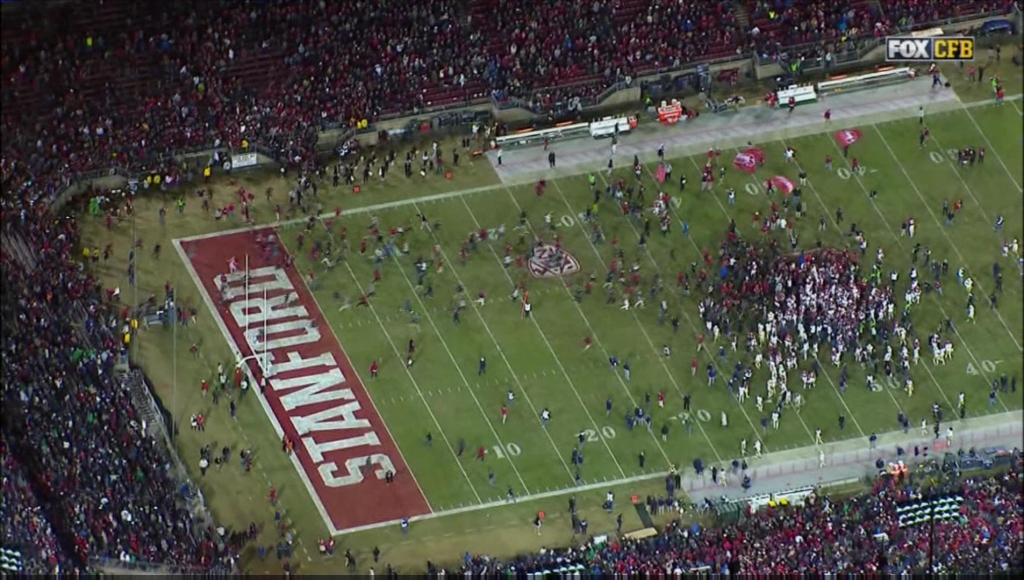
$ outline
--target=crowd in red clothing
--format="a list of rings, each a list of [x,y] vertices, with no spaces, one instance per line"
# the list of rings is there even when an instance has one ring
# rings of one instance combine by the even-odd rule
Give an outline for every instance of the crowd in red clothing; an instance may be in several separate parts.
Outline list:
[[[503,100],[514,97],[541,109],[578,97],[586,99],[627,78],[751,51],[772,54],[793,43],[838,41],[893,28],[895,24],[1012,5],[1008,0],[969,3],[971,8],[946,0],[903,0],[882,8],[866,0],[845,0],[837,4],[799,0],[746,2],[751,30],[744,30],[737,18],[739,4],[729,0],[691,3],[668,0],[605,0],[570,5],[547,0],[391,1],[322,2],[318,0],[177,1],[152,5],[120,0],[105,0],[66,11],[60,3],[26,3],[3,19],[3,156],[6,166],[18,161],[28,166],[37,180],[115,166],[140,171],[170,153],[218,144],[239,146],[243,139],[286,161],[311,157],[319,129],[490,96]]]
[[[920,485],[898,483],[893,479],[879,480],[871,493],[842,502],[832,502],[826,497],[812,498],[805,506],[773,508],[745,514],[735,523],[716,528],[670,524],[658,536],[640,540],[612,540],[599,546],[591,542],[579,548],[549,550],[508,561],[469,554],[460,570],[463,575],[530,573],[650,574],[655,577],[673,577],[698,571],[727,574],[878,574],[897,575],[908,573],[1014,574],[1024,570],[1024,511],[1022,507],[1021,455],[1017,452],[1015,468],[1005,474],[951,482],[934,491],[961,495],[964,501],[958,518],[935,523],[936,551],[929,559],[930,524],[900,526],[896,507],[924,493]]]

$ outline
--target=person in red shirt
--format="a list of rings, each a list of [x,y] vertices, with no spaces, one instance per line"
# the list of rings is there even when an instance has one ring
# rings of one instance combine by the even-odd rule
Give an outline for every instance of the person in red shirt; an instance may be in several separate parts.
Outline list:
[[[827,109],[824,113],[824,116],[823,114],[825,124],[829,124],[831,119],[831,109]]]
[[[486,452],[486,448],[482,446],[481,445],[478,449],[477,454],[477,459],[480,461],[484,461],[485,459]]]
[[[379,367],[376,361],[373,361],[370,366],[370,370],[369,368],[371,378],[377,378],[379,370]]]
[[[203,379],[201,383],[201,392],[204,399],[207,395],[209,390],[209,386],[207,380]]]
[[[508,414],[508,410],[506,405],[502,405],[501,410],[501,418],[502,424],[505,424],[507,420]]]

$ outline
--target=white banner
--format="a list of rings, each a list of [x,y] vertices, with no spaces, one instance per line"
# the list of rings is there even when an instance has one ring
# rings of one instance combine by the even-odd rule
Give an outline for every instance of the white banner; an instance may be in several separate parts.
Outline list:
[[[232,154],[231,163],[232,168],[237,169],[251,167],[258,164],[257,153],[243,153],[239,154],[235,154]]]

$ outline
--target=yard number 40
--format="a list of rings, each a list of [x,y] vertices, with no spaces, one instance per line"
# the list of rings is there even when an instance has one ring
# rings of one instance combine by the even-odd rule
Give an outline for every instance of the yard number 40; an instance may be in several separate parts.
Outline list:
[[[984,373],[996,373],[996,365],[1004,361],[1000,359],[1001,360],[982,360],[979,362],[981,369],[981,373],[979,371],[972,363],[968,363],[966,371],[968,375],[974,376]]]

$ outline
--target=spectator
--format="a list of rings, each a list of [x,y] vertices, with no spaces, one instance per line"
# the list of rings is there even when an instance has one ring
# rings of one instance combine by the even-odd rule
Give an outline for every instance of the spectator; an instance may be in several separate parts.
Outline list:
[[[5,438],[0,438],[0,453],[2,457],[3,487],[0,499],[0,521],[2,528],[0,547],[18,556],[6,572],[17,572],[34,575],[54,574],[58,569],[65,573],[73,570],[74,566],[62,551],[33,491],[27,473],[10,452]]]
[[[627,574],[678,575],[700,570],[744,575],[801,573],[828,574],[872,572],[878,574],[929,573],[929,525],[900,526],[896,514],[897,503],[920,495],[922,489],[915,485],[897,485],[894,479],[879,480],[871,493],[840,503],[812,496],[804,506],[773,509],[744,514],[738,522],[714,530],[672,522],[658,536],[642,540],[614,539],[598,545],[591,541],[579,548],[547,550],[506,561],[484,556],[468,557],[459,571],[463,574],[525,574],[555,571],[578,571],[582,574]],[[972,478],[944,485],[943,489],[961,494],[965,499],[959,518],[935,523],[935,533],[940,540],[933,559],[937,573],[1019,573],[1024,567],[1024,518],[1019,503],[1021,491],[1021,457],[1018,451],[1013,471],[1002,475]]]
[[[94,556],[180,567],[209,567],[233,557],[227,549],[202,540],[204,532],[194,529],[193,518],[169,473],[169,459],[141,427],[128,392],[113,370],[121,355],[117,318],[102,301],[93,281],[71,253],[78,243],[78,227],[73,219],[52,220],[43,205],[26,205],[19,221],[9,221],[4,235],[2,325],[6,339],[3,354],[4,460],[16,467],[5,481],[15,491],[29,484],[43,509],[32,511],[32,494],[4,494],[11,515],[32,514],[29,532],[41,538],[33,557],[39,566],[53,567],[69,561],[82,570]],[[49,532],[34,520],[45,513],[59,542],[48,541]],[[19,462],[26,477],[18,477]]]

